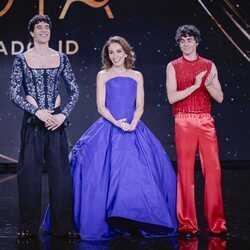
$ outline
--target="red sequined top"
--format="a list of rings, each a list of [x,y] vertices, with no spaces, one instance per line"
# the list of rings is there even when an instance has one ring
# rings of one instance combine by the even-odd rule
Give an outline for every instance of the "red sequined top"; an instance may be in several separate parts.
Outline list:
[[[194,91],[191,95],[180,101],[174,103],[173,108],[173,114],[182,113],[211,113],[211,97],[204,84],[205,80],[210,72],[211,71],[212,63],[211,61],[201,57],[197,55],[197,59],[193,61],[190,61],[183,57],[181,57],[171,62],[175,70],[177,83],[177,91],[183,90],[191,86],[195,83],[195,79],[196,75],[205,70],[208,72],[203,76],[201,87]]]

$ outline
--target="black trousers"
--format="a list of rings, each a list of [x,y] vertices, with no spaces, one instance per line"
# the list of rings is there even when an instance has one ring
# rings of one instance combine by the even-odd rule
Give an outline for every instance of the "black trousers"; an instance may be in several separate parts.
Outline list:
[[[19,207],[19,213],[20,221],[19,226],[20,230],[30,230],[33,234],[38,235],[41,221],[41,199],[42,177],[44,162],[48,171],[49,197],[51,217],[52,227],[51,234],[56,235],[61,235],[73,230],[72,207],[72,183],[68,157],[68,143],[64,124],[54,131],[49,131],[45,128],[44,123],[37,118],[26,112],[24,114],[21,132],[21,147],[17,172]]]

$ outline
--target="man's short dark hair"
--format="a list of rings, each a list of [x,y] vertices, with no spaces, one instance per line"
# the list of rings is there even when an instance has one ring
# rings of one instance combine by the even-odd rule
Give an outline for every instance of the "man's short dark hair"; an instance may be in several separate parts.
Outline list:
[[[28,26],[28,30],[29,32],[33,32],[36,24],[38,24],[40,22],[44,22],[48,24],[49,24],[50,31],[52,27],[52,23],[49,16],[47,15],[35,15],[29,22]]]
[[[200,32],[198,28],[193,25],[185,25],[178,27],[178,30],[177,28],[175,39],[178,45],[179,45],[181,38],[184,37],[193,36],[196,42],[199,43],[201,40]]]

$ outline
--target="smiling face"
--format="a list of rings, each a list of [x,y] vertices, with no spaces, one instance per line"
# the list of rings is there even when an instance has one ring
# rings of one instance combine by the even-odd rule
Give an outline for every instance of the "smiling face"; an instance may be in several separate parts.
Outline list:
[[[50,25],[47,23],[42,21],[36,24],[35,23],[34,30],[30,32],[31,35],[33,39],[34,43],[43,44],[47,44],[49,42],[50,38],[51,31],[50,30]]]
[[[113,65],[113,66],[118,67],[123,67],[125,66],[124,63],[127,56],[127,55],[122,47],[119,43],[114,42],[109,45],[108,50],[109,59],[110,59]]]
[[[196,55],[196,51],[198,44],[193,36],[188,36],[184,37],[182,36],[179,41],[179,46],[184,56],[192,56]]]

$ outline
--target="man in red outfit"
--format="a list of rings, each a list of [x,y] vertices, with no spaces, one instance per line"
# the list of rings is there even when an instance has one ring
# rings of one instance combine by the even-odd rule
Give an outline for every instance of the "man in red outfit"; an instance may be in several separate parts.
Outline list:
[[[216,132],[214,125],[214,120],[211,114],[211,97],[219,103],[223,102],[223,94],[219,80],[216,66],[210,60],[200,57],[196,52],[198,44],[200,41],[200,32],[194,25],[183,25],[177,29],[176,36],[176,41],[183,55],[179,58],[170,62],[167,66],[166,72],[167,82],[167,94],[169,102],[173,105],[173,110],[175,122],[175,138],[178,168],[177,199],[177,214],[179,222],[179,230],[180,234],[187,238],[191,238],[197,233],[198,229],[195,204],[194,168],[196,152],[198,148],[205,182],[204,201],[205,216],[207,221],[209,234],[219,236],[229,236],[224,215],[221,188],[221,169],[219,161],[219,153]]]

